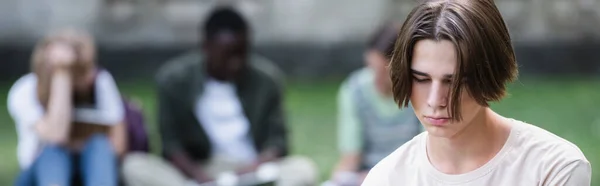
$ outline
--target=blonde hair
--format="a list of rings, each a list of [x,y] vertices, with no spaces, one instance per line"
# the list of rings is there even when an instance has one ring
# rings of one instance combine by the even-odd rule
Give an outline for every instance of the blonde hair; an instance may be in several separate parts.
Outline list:
[[[30,63],[31,65],[31,71],[36,74],[38,80],[37,89],[37,95],[40,102],[46,108],[50,93],[51,75],[54,70],[52,66],[48,64],[45,58],[45,54],[48,46],[55,43],[63,43],[72,47],[75,53],[76,58],[76,62],[72,65],[71,72],[73,75],[73,79],[78,79],[88,73],[95,68],[96,64],[95,60],[96,52],[95,44],[92,36],[83,31],[72,29],[64,29],[52,33],[44,38],[35,46]]]

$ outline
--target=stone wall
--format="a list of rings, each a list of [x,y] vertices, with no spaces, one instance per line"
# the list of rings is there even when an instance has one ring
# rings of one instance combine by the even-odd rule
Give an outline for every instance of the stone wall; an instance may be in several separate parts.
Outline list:
[[[193,44],[197,38],[197,27],[211,9],[220,3],[234,4],[251,21],[255,31],[255,38],[258,43],[288,42],[329,43],[361,41],[385,20],[390,19],[402,22],[417,0],[371,0],[367,1],[361,0],[293,0],[289,1],[275,0],[112,0],[0,0],[0,39],[5,42],[23,42],[13,39],[18,38],[33,40],[50,30],[66,26],[74,26],[88,28],[94,32],[102,43],[136,47],[139,43],[154,44]],[[496,0],[497,5],[501,11],[515,40],[521,42],[578,41],[600,38],[600,0]]]
[[[410,10],[415,5],[416,0],[243,0],[31,0],[0,0],[0,57],[7,68],[0,69],[0,77],[13,78],[27,71],[28,54],[33,43],[50,30],[67,26],[82,27],[91,30],[97,38],[101,49],[100,62],[117,73],[116,77],[149,77],[164,60],[194,46],[198,40],[198,25],[212,8],[221,3],[232,3],[252,22],[256,51],[274,59],[290,76],[317,77],[343,75],[362,65],[362,53],[364,41],[375,28],[387,20],[403,21]],[[523,72],[528,73],[600,73],[600,53],[596,52],[600,47],[600,0],[495,0],[509,27]]]
[[[600,39],[600,0],[494,0],[508,26],[514,41],[521,43],[526,42],[530,43],[581,42]],[[406,17],[410,10],[415,5],[415,1],[394,0],[392,15],[402,20]]]

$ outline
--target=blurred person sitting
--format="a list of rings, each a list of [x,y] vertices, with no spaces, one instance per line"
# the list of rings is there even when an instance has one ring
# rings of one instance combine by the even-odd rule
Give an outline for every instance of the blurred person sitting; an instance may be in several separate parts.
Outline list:
[[[21,77],[10,89],[8,97],[8,111],[17,125],[18,139],[18,158],[22,171],[15,184],[19,186],[40,185],[53,185],[60,186],[76,184],[112,186],[118,183],[118,171],[117,166],[119,156],[123,155],[127,147],[124,120],[124,106],[118,89],[110,73],[97,67],[95,59],[95,48],[93,38],[86,33],[74,30],[63,30],[47,37],[36,46],[33,53],[31,66],[32,72]]]
[[[281,72],[268,60],[250,52],[250,28],[240,14],[230,7],[219,7],[210,14],[202,30],[204,38],[200,48],[168,62],[157,72],[159,119],[160,133],[162,138],[163,154],[166,161],[149,155],[129,156],[124,168],[124,174],[127,185],[133,186],[205,184],[218,182],[223,175],[230,175],[239,178],[231,185],[248,185],[261,184],[258,178],[243,179],[244,176],[258,171],[263,164],[278,167],[280,174],[269,182],[285,186],[312,185],[316,183],[316,165],[306,158],[298,157],[288,157],[288,144],[283,105],[283,85]]]
[[[368,48],[364,55],[366,66],[352,73],[343,83],[338,94],[338,144],[341,155],[330,180],[322,185],[332,185],[359,186],[369,170],[378,162],[398,147],[421,132],[420,124],[411,109],[399,110],[392,97],[391,84],[387,69],[400,26],[389,22],[376,31],[368,43]]]

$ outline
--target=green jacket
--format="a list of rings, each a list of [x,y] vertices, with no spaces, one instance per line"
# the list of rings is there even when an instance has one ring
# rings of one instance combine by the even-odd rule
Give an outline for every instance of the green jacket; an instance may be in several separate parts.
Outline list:
[[[163,155],[169,157],[170,153],[182,149],[197,161],[203,161],[209,159],[211,154],[211,144],[208,137],[196,116],[194,111],[196,102],[203,91],[206,74],[202,55],[198,52],[191,52],[166,63],[158,72],[156,78],[158,90],[158,104],[159,112],[158,119],[163,149]],[[250,124],[250,132],[256,149],[259,153],[268,148],[274,148],[278,150],[280,156],[285,156],[288,152],[287,130],[285,124],[283,101],[283,89],[282,76],[279,70],[267,60],[256,55],[252,55],[235,84],[244,112]]]

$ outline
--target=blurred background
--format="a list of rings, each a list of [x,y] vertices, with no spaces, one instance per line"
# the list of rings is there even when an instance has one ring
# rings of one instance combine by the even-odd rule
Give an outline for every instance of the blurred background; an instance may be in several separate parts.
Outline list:
[[[153,81],[154,75],[159,66],[168,59],[195,47],[198,41],[198,27],[210,10],[220,3],[231,3],[243,13],[252,26],[255,51],[271,59],[286,73],[287,80],[286,100],[287,114],[291,133],[292,153],[311,157],[319,166],[321,178],[326,179],[338,157],[336,130],[336,96],[341,82],[350,72],[363,66],[363,53],[366,41],[372,32],[387,20],[401,22],[415,5],[416,0],[168,0],[0,0],[0,96],[0,170],[0,185],[11,185],[18,171],[16,155],[17,136],[14,123],[6,111],[6,96],[12,82],[29,71],[29,60],[34,43],[49,31],[67,26],[84,28],[94,33],[99,47],[99,63],[112,73],[124,94],[139,99],[147,118],[153,153],[159,152],[160,146],[156,124],[155,91]],[[491,105],[494,109],[505,116],[519,119],[542,127],[578,144],[594,167],[593,185],[600,185],[600,91],[600,0],[495,0],[509,27],[519,63],[520,79],[510,85],[508,97],[501,103]]]

